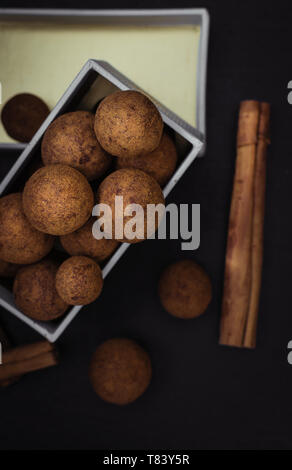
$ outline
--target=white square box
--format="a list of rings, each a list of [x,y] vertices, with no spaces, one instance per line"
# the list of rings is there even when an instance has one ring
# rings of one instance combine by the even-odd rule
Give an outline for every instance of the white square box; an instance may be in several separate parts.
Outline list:
[[[182,9],[97,10],[47,9],[0,9],[0,24],[9,36],[11,42],[19,40],[19,28],[24,28],[20,33],[32,38],[37,30],[42,41],[42,35],[50,34],[45,39],[50,43],[53,35],[60,38],[59,54],[49,58],[47,68],[55,62],[53,84],[59,74],[62,79],[57,82],[62,84],[64,62],[62,54],[68,54],[63,33],[73,35],[80,40],[82,45],[82,53],[85,57],[81,59],[80,66],[74,62],[74,54],[70,62],[74,63],[74,70],[79,70],[82,64],[90,57],[106,60],[120,69],[118,56],[109,48],[99,46],[101,41],[106,41],[107,36],[99,36],[106,29],[119,54],[122,47],[131,52],[130,70],[124,66],[123,73],[133,75],[132,79],[160,101],[189,122],[205,135],[206,80],[209,27],[209,15],[207,10],[202,8]],[[8,61],[15,71],[19,67],[19,72],[11,82],[13,86],[10,91],[12,95],[18,92],[31,90],[29,81],[27,90],[20,90],[21,77],[30,77],[30,71],[26,65],[32,61],[32,67],[46,70],[43,66],[43,56],[36,51],[28,62],[20,59],[13,61],[13,53]],[[40,90],[37,84],[34,92],[43,98],[50,106],[54,106],[57,98],[61,95],[60,91],[48,92],[50,85],[43,76]],[[141,73],[133,66],[142,40],[147,46],[143,49],[148,59],[146,70],[140,65]],[[124,35],[120,32],[125,28],[130,31],[132,40],[136,40],[138,46],[132,50],[128,43],[124,43]],[[27,144],[15,143],[0,143],[0,151],[8,149],[23,150]],[[153,74],[149,62],[149,52],[153,68],[161,64],[162,70],[165,66],[168,73],[164,72],[162,81],[159,73]],[[168,53],[168,40],[172,45],[170,49],[174,71],[170,71],[169,59],[164,60]],[[163,44],[162,49],[157,44],[155,49],[162,55],[152,54],[153,43],[151,37]],[[20,57],[26,56],[28,45],[23,41],[23,50],[20,42],[19,49]],[[173,37],[181,47],[173,49]],[[68,85],[60,85],[62,93]],[[182,114],[186,107],[188,119]],[[199,40],[194,32],[198,28]],[[184,93],[191,86],[189,94]],[[4,69],[6,63],[0,63]],[[160,85],[163,81],[162,92]],[[164,101],[171,96],[175,97]],[[2,37],[0,28],[0,41]],[[183,57],[177,61],[178,56]],[[120,64],[124,64],[124,58]],[[3,86],[6,89],[4,81]]]
[[[12,186],[14,191],[18,181],[28,163],[33,161],[40,153],[41,141],[44,133],[51,122],[58,116],[67,112],[80,109],[92,111],[100,100],[117,89],[125,90],[130,89],[140,90],[137,86],[116,70],[110,64],[101,61],[89,60],[71,84],[28,145],[17,160],[0,185],[0,196],[10,192]],[[180,163],[175,173],[165,187],[163,192],[166,197],[202,149],[204,144],[203,135],[155,100],[156,104],[166,125],[173,130],[180,159]],[[37,331],[51,342],[57,340],[83,306],[76,306],[72,308],[60,319],[49,322],[41,322],[32,320],[17,309],[15,305],[12,292],[0,284],[0,304],[6,309]],[[123,243],[105,265],[103,269],[104,279],[130,245]]]

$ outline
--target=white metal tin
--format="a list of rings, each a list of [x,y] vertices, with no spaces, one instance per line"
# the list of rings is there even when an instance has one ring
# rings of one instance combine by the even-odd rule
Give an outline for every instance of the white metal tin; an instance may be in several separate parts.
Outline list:
[[[28,145],[23,151],[0,185],[0,196],[10,192],[11,184],[15,185],[26,165],[39,153],[42,137],[50,123],[59,115],[73,109],[92,109],[92,97],[96,102],[101,98],[115,89],[139,89],[137,86],[116,70],[110,64],[101,61],[89,60],[71,84]],[[165,124],[174,130],[178,145],[184,158],[173,176],[164,189],[164,195],[167,196],[180,178],[202,149],[204,140],[201,133],[186,123],[173,113],[162,105],[156,102]],[[18,310],[14,304],[13,295],[8,289],[0,285],[0,304],[9,311],[37,331],[51,342],[56,341],[64,331],[82,307],[78,306],[73,307],[66,315],[56,322],[38,322],[31,319]],[[104,279],[130,245],[122,244],[106,264],[102,271]]]
[[[200,41],[198,54],[196,102],[196,125],[199,131],[206,135],[206,85],[207,65],[209,26],[209,15],[207,10],[198,8],[186,9],[171,9],[111,10],[89,10],[59,9],[14,9],[0,8],[0,22],[6,21],[21,22],[39,22],[89,24],[104,25],[152,26],[195,25],[201,27]],[[24,148],[25,144],[6,144],[0,143],[0,151],[5,149],[9,145],[12,147],[14,145],[16,150]],[[199,154],[202,156],[203,152]]]

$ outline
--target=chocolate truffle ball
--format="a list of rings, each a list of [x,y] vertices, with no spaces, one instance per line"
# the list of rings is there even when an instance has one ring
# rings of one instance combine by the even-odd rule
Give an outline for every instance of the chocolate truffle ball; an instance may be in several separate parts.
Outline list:
[[[115,240],[102,238],[103,239],[97,239],[93,237],[92,228],[94,223],[96,219],[92,217],[85,225],[76,231],[70,234],[65,235],[60,237],[60,240],[63,247],[71,256],[82,255],[87,256],[92,258],[99,263],[100,263],[107,259],[116,249],[119,243]]]
[[[106,222],[103,227],[106,234],[108,234],[108,230],[106,226],[112,226],[112,237],[117,240],[130,243],[134,243],[142,241],[147,238],[147,221],[149,226],[149,236],[155,232],[159,224],[164,213],[163,207],[158,218],[157,214],[152,220],[150,216],[147,217],[147,206],[150,204],[160,204],[164,206],[165,202],[161,188],[153,178],[140,170],[134,169],[121,169],[112,173],[100,184],[97,194],[97,200],[99,204],[103,203],[110,207],[112,217],[106,213],[103,215]],[[131,204],[138,204],[143,210],[132,215],[124,215],[125,209]],[[117,196],[123,197],[123,203],[120,207],[115,204]],[[136,219],[137,223],[131,225],[131,220]],[[119,229],[120,226],[123,233],[116,233]]]
[[[34,228],[25,216],[22,205],[22,197],[21,193],[15,193],[5,196],[0,199],[0,259],[7,262],[19,264],[29,264],[38,261],[46,256],[52,248],[54,240],[52,236],[42,233]]]
[[[40,231],[54,235],[62,235],[73,232],[85,224],[91,214],[94,202],[94,198],[92,190],[86,178],[78,171],[68,166],[59,164],[46,166],[38,170],[30,177],[25,186],[23,194],[23,204],[24,212],[32,225]]]
[[[7,262],[0,259],[0,277],[5,277],[9,278],[11,277],[13,278],[16,274],[21,265]]]
[[[62,115],[52,122],[45,133],[42,143],[42,159],[45,165],[55,164],[59,163],[68,165],[78,170],[89,180],[93,180],[102,176],[110,166],[111,160],[111,156],[105,152],[98,142],[94,132],[94,115],[86,111],[77,111]]]
[[[127,168],[133,168],[140,169],[154,178],[160,185],[162,187],[166,184],[174,172],[177,164],[177,153],[175,145],[172,139],[171,139],[165,131],[158,147],[151,153],[141,157],[121,157],[116,160],[116,169]]]
[[[125,405],[134,401],[144,393],[148,386],[151,380],[152,372],[151,362],[148,353],[135,342],[131,340],[123,338],[115,338],[105,342],[98,347],[92,358],[90,369],[90,378],[94,389],[101,399],[107,402],[119,405]]]
[[[68,306],[57,293],[55,286],[55,279],[58,266],[54,261],[46,259],[38,263],[20,268],[14,280],[13,292],[16,305],[22,312],[34,320],[45,321],[56,319],[64,314]]]
[[[14,96],[9,100],[7,101],[2,110],[1,117],[3,125],[8,135],[15,140],[26,143],[30,141],[50,112],[48,106],[38,97],[32,94],[27,93],[23,93]]]
[[[103,284],[102,272],[98,264],[90,258],[83,256],[73,256],[64,261],[59,268],[56,277],[56,289],[65,302],[71,305],[86,305],[92,302],[98,298],[102,290]]]
[[[212,289],[210,279],[202,267],[190,260],[182,260],[167,267],[162,274],[159,283],[159,294],[161,302],[166,311],[172,315],[180,318],[187,319],[196,317],[204,313],[211,300],[212,294]]]
[[[118,91],[104,98],[104,99],[97,108],[94,127],[97,138],[102,147],[109,153],[118,157],[134,157],[146,155],[154,150],[159,145],[163,130],[163,122],[159,112],[150,99],[145,95],[136,91]]]

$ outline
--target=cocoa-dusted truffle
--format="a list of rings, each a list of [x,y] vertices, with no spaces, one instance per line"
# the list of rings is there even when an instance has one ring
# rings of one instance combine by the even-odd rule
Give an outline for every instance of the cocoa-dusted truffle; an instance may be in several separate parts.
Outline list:
[[[130,90],[131,91],[118,91],[106,97],[97,108],[94,127],[97,138],[102,147],[109,153],[118,157],[126,156],[129,157],[135,157],[145,155],[153,151],[159,145],[163,130],[163,122],[159,112],[156,107],[147,96],[139,92]]]
[[[22,205],[22,197],[21,193],[15,193],[5,196],[0,199],[0,259],[7,262],[19,264],[28,264],[36,262],[45,257],[51,251],[54,241],[54,237],[40,232],[33,227],[25,216]]]
[[[163,272],[159,282],[159,294],[161,302],[167,312],[174,316],[186,319],[196,317],[204,313],[212,297],[212,289],[210,280],[204,269],[194,262],[190,260],[182,260],[168,266]]]
[[[0,259],[0,277],[8,277],[6,278],[14,277],[16,274],[21,265],[4,261]]]
[[[150,204],[165,204],[164,197],[161,189],[157,182],[150,176],[140,170],[134,169],[121,169],[112,173],[102,181],[98,189],[97,195],[98,203],[107,204],[111,209],[112,218],[109,225],[113,226],[112,236],[117,240],[130,243],[134,243],[142,241],[147,238],[147,220],[149,227],[149,236],[155,232],[163,215],[163,210],[159,217],[153,217],[153,224],[147,217],[147,206]],[[125,209],[132,204],[139,204],[143,210],[143,213],[137,213],[133,215],[124,215]],[[133,229],[130,226],[130,232],[132,231],[134,238],[131,238],[131,234],[125,233],[128,223],[134,216],[138,222]],[[123,196],[123,208],[116,207],[115,202],[115,196]],[[116,233],[116,220],[121,227],[124,231],[123,236]],[[104,227],[105,233],[107,233],[107,227]],[[105,219],[108,219],[105,213]]]
[[[100,345],[95,352],[92,359],[90,369],[90,378],[94,389],[101,399],[107,402],[119,405],[125,405],[134,401],[144,393],[148,386],[151,380],[152,372],[151,362],[148,353],[134,341],[123,338],[116,338],[107,341]]]
[[[93,180],[102,176],[110,166],[111,160],[111,156],[105,152],[98,142],[94,132],[94,114],[86,111],[75,111],[60,116],[54,121],[50,125],[44,135],[42,143],[42,159],[45,165],[60,163],[68,165],[80,171],[89,180]]]
[[[34,320],[45,321],[56,319],[64,314],[68,306],[57,293],[55,286],[55,279],[58,266],[54,261],[46,259],[38,263],[20,268],[14,280],[13,292],[16,305],[22,312]]]
[[[121,157],[116,160],[116,169],[125,168],[133,168],[140,169],[154,178],[160,185],[162,187],[166,184],[174,172],[177,164],[177,151],[174,142],[165,131],[159,145],[153,152],[141,157]]]
[[[92,190],[86,178],[78,171],[68,166],[59,164],[46,166],[36,171],[26,183],[23,194],[23,206],[25,214],[33,226],[40,231],[54,235],[62,235],[73,232],[82,226],[89,218],[91,214],[94,202],[94,198]]]
[[[102,290],[103,284],[102,273],[98,264],[90,258],[83,256],[73,256],[64,261],[59,268],[56,277],[56,287],[59,294],[63,299],[66,302],[71,305],[86,305],[92,302],[98,298]]]
[[[60,237],[61,244],[66,251],[72,256],[81,255],[87,256],[92,258],[99,263],[100,263],[107,259],[116,249],[119,243],[115,240],[111,239],[104,239],[106,238],[98,239],[94,238],[92,231],[93,224],[96,219],[92,218],[82,227],[74,232]]]
[[[15,140],[26,143],[30,141],[50,112],[48,106],[38,97],[32,94],[26,93],[16,95],[7,101],[2,110],[1,117],[3,125],[8,135]]]

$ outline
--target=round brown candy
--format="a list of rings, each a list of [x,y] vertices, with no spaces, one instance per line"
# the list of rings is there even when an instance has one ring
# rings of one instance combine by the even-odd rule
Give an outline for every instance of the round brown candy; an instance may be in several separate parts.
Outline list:
[[[56,289],[64,301],[71,305],[86,305],[92,302],[98,298],[102,290],[103,284],[102,272],[98,264],[90,258],[83,256],[73,256],[64,261],[59,268],[56,277]]]
[[[30,141],[50,112],[48,106],[41,99],[34,95],[29,93],[22,93],[16,95],[7,101],[2,110],[1,117],[3,125],[8,135],[12,138],[20,142],[24,142],[25,143]]]
[[[125,168],[133,168],[140,169],[154,178],[159,184],[162,187],[168,182],[175,170],[177,162],[177,151],[174,143],[167,133],[164,133],[158,147],[153,152],[141,157],[121,157],[116,160],[116,169]]]
[[[80,171],[90,181],[101,177],[107,170],[111,163],[111,156],[105,152],[98,142],[94,132],[94,114],[86,111],[75,111],[60,116],[54,121],[50,125],[44,135],[42,142],[42,159],[45,165],[60,163],[68,165]]]
[[[56,319],[64,314],[68,306],[58,294],[55,287],[55,279],[58,266],[54,261],[48,260],[42,260],[41,262],[20,268],[17,273],[14,282],[13,290],[16,306],[25,314],[34,320],[45,321]]]
[[[105,150],[112,155],[119,157],[135,157],[149,154],[159,145],[163,130],[163,122],[159,112],[156,107],[146,95],[136,91],[129,90],[127,91],[118,91],[104,98],[98,107],[96,112],[94,128],[98,141]]]
[[[54,235],[62,235],[73,232],[86,223],[91,214],[94,203],[94,198],[92,190],[86,178],[78,171],[66,165],[57,164],[43,167],[38,170],[30,177],[25,186],[23,193],[23,208],[26,216],[34,227],[42,232],[48,233]]]
[[[119,405],[125,405],[134,401],[144,393],[148,386],[151,380],[152,372],[151,362],[148,353],[135,342],[129,339],[121,338],[115,338],[107,341],[100,345],[95,352],[92,359],[90,369],[90,377],[94,390],[100,398],[107,402]]]
[[[97,199],[99,204],[106,204],[111,210],[111,220],[108,221],[109,217],[106,213],[104,217],[110,226],[112,226],[112,236],[115,240],[131,243],[136,243],[147,239],[147,221],[149,226],[150,237],[157,229],[163,215],[163,212],[159,217],[155,217],[153,221],[149,218],[149,223],[147,209],[150,204],[155,205],[160,204],[164,207],[165,201],[162,191],[158,183],[150,176],[140,170],[127,168],[115,171],[105,178],[98,188]],[[126,208],[133,204],[138,204],[144,211],[133,215],[125,215]],[[116,206],[116,196],[123,197],[123,207]],[[116,220],[123,230],[123,235],[116,232]],[[138,222],[133,228],[128,226],[134,216]],[[104,228],[105,233],[108,233],[107,227]],[[129,232],[126,231],[129,227]]]
[[[23,210],[22,203],[22,197],[21,193],[14,193],[9,195],[5,196],[0,199],[0,258],[6,262],[20,264],[28,264],[36,262],[45,257],[52,249],[54,241],[54,237],[43,233],[34,228],[26,217]]]
[[[168,266],[162,274],[159,283],[159,296],[162,304],[166,311],[172,315],[180,318],[187,319],[196,317],[204,313],[211,300],[212,294],[212,288],[210,280],[203,268],[193,261],[189,260],[182,260]]]
[[[98,239],[94,238],[92,231],[93,224],[96,219],[92,217],[85,225],[76,231],[66,235],[60,237],[60,240],[63,247],[71,256],[84,255],[92,258],[99,263],[103,262],[105,260],[111,256],[116,249],[119,244],[118,242],[112,239],[104,239],[106,238]]]

